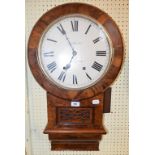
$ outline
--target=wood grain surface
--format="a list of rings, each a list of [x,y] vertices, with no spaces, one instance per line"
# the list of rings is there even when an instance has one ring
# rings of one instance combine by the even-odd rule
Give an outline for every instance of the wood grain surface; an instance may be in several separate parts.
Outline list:
[[[123,62],[124,54],[124,49],[121,34],[117,26],[111,17],[107,14],[101,10],[93,6],[87,4],[77,3],[70,3],[68,4],[64,4],[56,7],[52,9],[43,15],[38,21],[33,28],[33,29],[29,38],[28,47],[28,59],[30,68],[34,76],[37,81],[45,90],[58,97],[63,99],[70,100],[76,99],[80,100],[93,97],[94,96],[98,94],[103,93],[105,89],[109,87],[114,81],[119,73]],[[81,90],[67,90],[58,87],[47,78],[42,71],[40,65],[39,67],[38,58],[38,48],[40,40],[44,32],[48,26],[58,18],[64,16],[69,15],[71,14],[79,14],[87,16],[92,18],[101,24],[102,24],[105,29],[109,35],[110,38],[112,43],[113,49],[113,55],[112,60],[107,72],[106,73],[100,81],[91,87]]]
[[[28,45],[28,59],[30,68],[34,76],[37,81],[47,92],[48,122],[46,127],[44,131],[45,134],[48,134],[50,141],[51,139],[52,150],[99,150],[99,143],[102,134],[106,134],[106,130],[102,123],[103,122],[102,113],[105,112],[109,112],[111,94],[111,90],[107,89],[114,81],[118,75],[122,66],[124,55],[124,49],[121,34],[117,26],[110,16],[101,10],[93,6],[87,4],[77,3],[71,3],[67,4],[64,4],[54,8],[43,15],[38,21],[35,25],[30,35]],[[72,14],[79,14],[87,16],[92,18],[104,26],[111,40],[113,48],[113,55],[112,60],[107,72],[99,82],[92,86],[86,89],[80,90],[67,90],[58,87],[47,78],[42,71],[38,61],[38,53],[39,43],[42,36],[49,25],[50,24],[60,17],[65,16]],[[71,107],[71,102],[75,100],[80,102],[80,107]],[[99,99],[99,104],[92,104],[92,100],[96,100],[94,99]]]

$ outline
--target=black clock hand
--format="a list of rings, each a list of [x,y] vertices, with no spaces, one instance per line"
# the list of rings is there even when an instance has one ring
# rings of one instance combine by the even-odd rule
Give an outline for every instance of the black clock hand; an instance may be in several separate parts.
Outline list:
[[[64,33],[65,37],[69,44],[74,54],[75,51],[76,52],[73,47],[66,33],[65,34]]]
[[[71,67],[71,63],[73,59],[77,54],[76,50],[75,52],[74,50],[73,53],[71,54],[73,54],[69,63],[64,67],[62,68],[66,70],[70,68]]]
[[[62,68],[66,70],[70,68],[71,67],[71,63],[73,59],[77,54],[77,53],[74,49],[66,33],[67,32],[63,33],[65,37],[68,42],[70,47],[71,47],[72,51],[72,56],[70,62],[64,67]]]

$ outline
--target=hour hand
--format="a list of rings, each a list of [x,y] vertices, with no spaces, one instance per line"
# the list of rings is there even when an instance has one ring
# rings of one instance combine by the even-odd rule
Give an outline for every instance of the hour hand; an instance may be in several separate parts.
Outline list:
[[[78,53],[74,50],[72,54],[72,56],[70,62],[65,66],[62,68],[65,70],[69,69],[71,66],[72,61],[73,59],[77,54]]]
[[[71,66],[70,62],[69,64],[68,64],[62,68],[65,70],[69,69]]]

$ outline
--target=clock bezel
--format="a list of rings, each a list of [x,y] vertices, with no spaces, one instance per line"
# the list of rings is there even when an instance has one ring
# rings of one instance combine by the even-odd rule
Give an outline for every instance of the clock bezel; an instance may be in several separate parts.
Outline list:
[[[29,38],[28,47],[28,59],[30,67],[31,70],[35,78],[40,85],[48,92],[49,92],[55,96],[63,99],[72,100],[76,99],[79,100],[89,98],[101,93],[113,83],[117,77],[121,69],[124,57],[124,49],[122,37],[120,31],[118,27],[110,16],[103,11],[95,7],[88,4],[80,3],[67,3],[69,4],[64,4],[56,7],[50,10],[43,15],[38,21],[33,28]],[[49,25],[57,19],[63,16],[71,15],[73,14],[81,14],[85,16],[87,16],[95,20],[102,25],[108,34],[112,42],[113,50],[113,54],[111,63],[106,73],[96,84],[89,87],[85,89],[79,90],[76,89],[74,90],[65,89],[61,87],[58,87],[56,84],[51,82],[42,71],[39,64],[38,59],[38,52],[40,40],[41,40],[42,36]]]
[[[63,16],[50,23],[46,29],[43,33],[41,38],[40,39],[37,56],[38,56],[38,61],[39,65],[42,70],[43,74],[45,74],[49,80],[50,81],[56,85],[57,85],[57,87],[67,90],[81,90],[86,89],[96,84],[99,80],[103,78],[103,77],[106,73],[111,63],[113,56],[113,52],[112,43],[108,34],[102,25],[93,19],[91,19],[91,18],[84,15],[78,14],[70,14],[72,15]],[[58,83],[53,79],[52,79],[44,68],[42,62],[41,53],[40,55],[41,51],[41,46],[43,42],[43,40],[46,34],[52,26],[53,25],[62,20],[66,18],[70,18],[68,17],[77,17],[84,18],[88,20],[89,20],[95,24],[100,27],[102,27],[102,31],[103,31],[108,41],[110,52],[109,61],[105,70],[102,74],[97,80],[86,86],[81,87],[77,88],[70,88],[62,85]]]

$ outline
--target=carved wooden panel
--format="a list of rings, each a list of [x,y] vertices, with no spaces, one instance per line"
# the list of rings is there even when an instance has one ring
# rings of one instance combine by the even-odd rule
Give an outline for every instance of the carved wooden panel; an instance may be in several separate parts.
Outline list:
[[[75,124],[88,124],[92,123],[92,119],[93,109],[91,108],[70,108],[66,107],[68,108],[57,108],[57,112],[58,124],[70,125]]]

